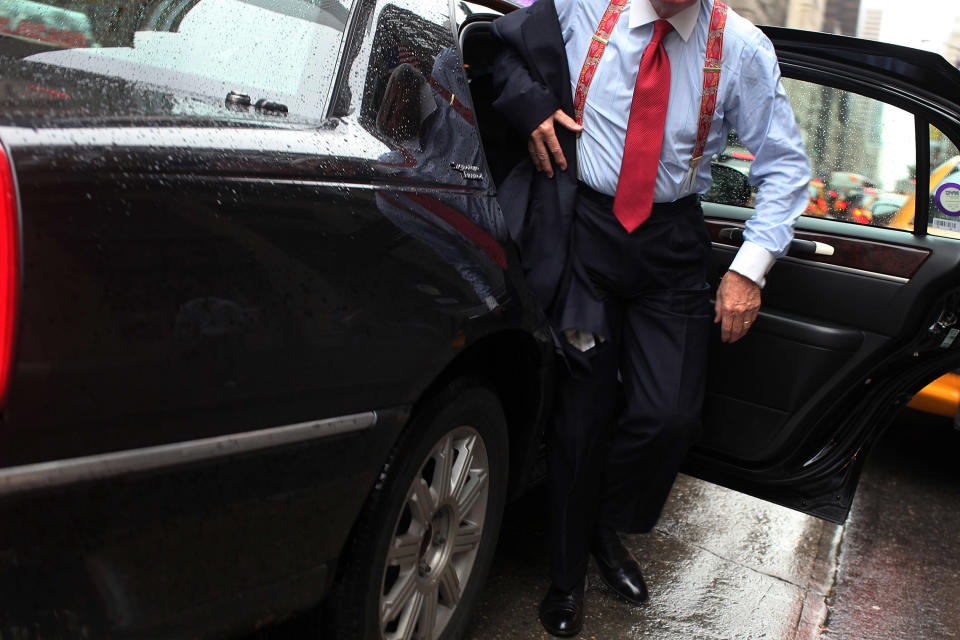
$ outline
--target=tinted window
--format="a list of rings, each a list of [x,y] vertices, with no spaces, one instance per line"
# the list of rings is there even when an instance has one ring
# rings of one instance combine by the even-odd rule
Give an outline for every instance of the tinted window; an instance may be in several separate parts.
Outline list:
[[[784,77],[783,86],[791,102],[811,165],[812,179],[808,189],[808,204],[803,215],[836,220],[841,222],[877,226],[912,231],[912,214],[903,216],[904,206],[910,206],[915,188],[916,168],[915,124],[912,114],[882,102],[855,93]],[[715,186],[706,199],[743,206],[754,206],[751,193],[731,190],[742,181],[728,179],[736,173],[748,175],[753,157],[733,133],[728,141],[727,149],[713,160]]]

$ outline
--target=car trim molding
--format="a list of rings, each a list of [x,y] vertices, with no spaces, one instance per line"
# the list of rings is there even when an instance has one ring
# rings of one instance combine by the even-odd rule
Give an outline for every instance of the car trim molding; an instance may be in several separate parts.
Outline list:
[[[818,261],[791,256],[783,256],[777,261],[789,262],[799,264],[856,275],[887,281],[899,284],[906,284],[910,282],[909,278],[881,273]],[[720,248],[736,251],[739,247],[726,243],[713,241],[711,244],[714,248]]]
[[[46,462],[29,464],[0,469],[0,496],[38,489],[47,489],[82,482],[99,480],[139,472],[222,458],[253,451],[365,430],[377,424],[378,416],[376,411],[362,413],[207,438]]]
[[[787,262],[808,265],[831,270],[883,280],[900,284],[906,284],[910,282],[909,278],[860,269],[817,261],[790,256],[785,256],[778,259]]]

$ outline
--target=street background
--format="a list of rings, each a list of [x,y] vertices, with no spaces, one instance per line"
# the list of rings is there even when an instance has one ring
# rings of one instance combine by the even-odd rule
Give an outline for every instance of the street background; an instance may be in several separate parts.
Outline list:
[[[601,582],[592,566],[586,600],[586,619],[581,639],[709,640],[934,640],[960,638],[960,513],[960,434],[948,419],[905,410],[882,439],[868,459],[848,522],[839,526],[682,475],[676,483],[660,523],[652,534],[624,537],[644,569],[652,597],[638,608],[618,599]],[[545,496],[540,489],[509,508],[501,534],[497,556],[468,637],[472,640],[549,638],[537,620],[537,605],[547,587]]]

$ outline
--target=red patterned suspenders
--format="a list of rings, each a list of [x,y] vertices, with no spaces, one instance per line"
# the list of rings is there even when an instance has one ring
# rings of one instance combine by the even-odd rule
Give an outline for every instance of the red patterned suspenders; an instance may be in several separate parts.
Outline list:
[[[719,0],[715,0],[708,32],[704,65],[703,90],[696,142],[688,171],[681,189],[681,196],[692,188],[694,179],[702,159],[716,105],[717,95],[721,71],[723,36],[727,15],[727,6]],[[627,0],[611,0],[591,41],[586,58],[579,76],[574,98],[574,112],[576,123],[582,124],[583,111],[590,85],[612,32]]]
[[[607,43],[627,0],[611,0],[600,22],[596,32],[593,36],[579,77],[574,99],[574,113],[576,122],[582,125],[582,115],[588,91],[599,62],[605,50]]]
[[[696,143],[692,155],[688,171],[680,191],[681,196],[692,189],[695,177],[703,156],[716,105],[721,69],[724,30],[727,16],[727,6],[719,0],[715,0],[708,33],[704,65],[703,88]]]

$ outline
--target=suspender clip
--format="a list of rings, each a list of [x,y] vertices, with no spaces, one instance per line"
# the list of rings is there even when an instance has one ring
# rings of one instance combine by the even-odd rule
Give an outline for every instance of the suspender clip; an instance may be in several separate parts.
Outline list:
[[[692,190],[695,178],[702,159],[702,155],[697,157],[692,157],[690,163],[689,168],[680,189],[680,198],[687,194]]]
[[[594,34],[591,38],[600,42],[605,46],[608,44],[609,40],[600,36],[599,34]]]

